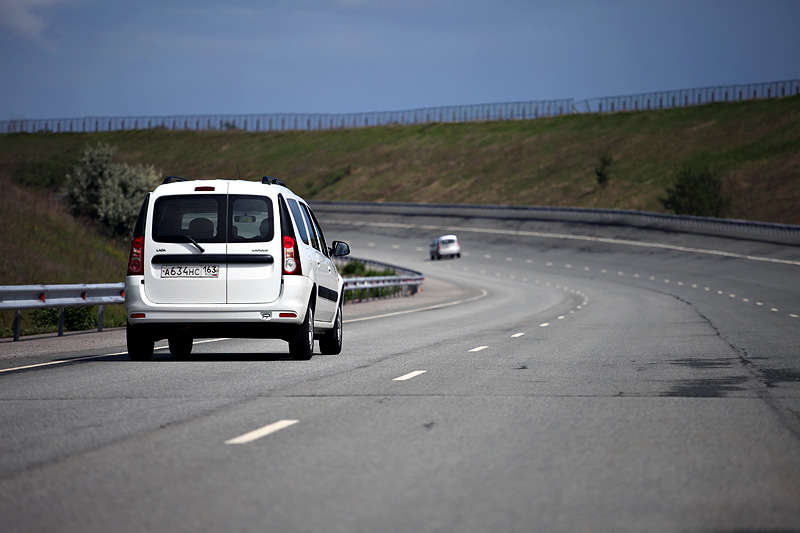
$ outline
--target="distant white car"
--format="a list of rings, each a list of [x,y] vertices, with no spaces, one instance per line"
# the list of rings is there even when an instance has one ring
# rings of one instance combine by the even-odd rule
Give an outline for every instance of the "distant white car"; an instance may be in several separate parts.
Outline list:
[[[436,238],[430,245],[430,256],[431,260],[438,260],[446,256],[460,258],[461,252],[461,248],[458,239],[456,235],[444,235]]]

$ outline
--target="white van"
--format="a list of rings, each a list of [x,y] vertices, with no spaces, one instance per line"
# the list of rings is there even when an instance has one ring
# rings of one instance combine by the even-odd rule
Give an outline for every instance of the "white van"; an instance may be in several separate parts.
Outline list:
[[[288,341],[290,355],[296,359],[311,359],[316,338],[323,354],[339,354],[342,346],[342,318],[343,280],[331,258],[350,254],[348,243],[335,241],[328,247],[320,226],[308,204],[277,179],[266,176],[261,182],[218,180],[187,181],[181,178],[169,177],[145,198],[138,217],[131,243],[125,291],[128,354],[132,360],[148,360],[152,358],[155,340],[168,339],[170,351],[175,357],[191,354],[193,339],[215,337],[275,338]]]

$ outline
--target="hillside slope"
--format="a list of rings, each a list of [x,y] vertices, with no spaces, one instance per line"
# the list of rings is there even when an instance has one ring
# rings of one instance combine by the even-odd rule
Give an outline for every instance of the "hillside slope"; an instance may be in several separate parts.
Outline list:
[[[216,131],[202,132],[153,130],[83,134],[20,134],[0,136],[0,178],[56,189],[86,143],[107,142],[119,146],[119,161],[153,164],[165,174],[193,178],[237,178],[237,165],[243,179],[259,179],[264,173],[284,179],[295,191],[311,199],[569,206],[664,211],[657,199],[683,165],[708,166],[722,177],[725,191],[733,197],[731,217],[800,225],[800,96],[782,99],[714,104],[692,108],[599,115],[578,115],[522,121],[397,126],[327,131],[266,132]],[[594,170],[604,152],[612,156],[607,187],[598,186]]]

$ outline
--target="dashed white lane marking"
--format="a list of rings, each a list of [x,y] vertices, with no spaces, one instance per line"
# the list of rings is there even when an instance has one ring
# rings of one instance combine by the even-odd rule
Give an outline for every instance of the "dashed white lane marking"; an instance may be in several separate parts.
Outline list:
[[[525,335],[525,332],[518,332],[520,333],[516,333],[511,336],[513,338],[517,338]]]
[[[478,352],[488,348],[488,346],[478,346],[468,351],[471,352]]]
[[[298,423],[300,420],[281,420],[262,427],[226,441],[225,444],[246,444],[291,426]]]
[[[428,371],[414,371],[399,377],[393,379],[393,381],[403,381],[411,379],[427,372]]]
[[[540,327],[546,327],[550,325],[549,323],[543,323],[538,326]]]

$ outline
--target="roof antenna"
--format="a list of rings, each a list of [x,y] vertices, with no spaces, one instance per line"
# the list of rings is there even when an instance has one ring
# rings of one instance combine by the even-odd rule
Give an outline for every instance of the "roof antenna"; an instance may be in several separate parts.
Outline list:
[[[240,181],[241,179],[241,173],[240,175],[239,165],[237,161],[237,172],[239,179]]]

